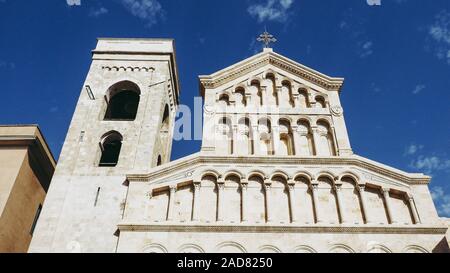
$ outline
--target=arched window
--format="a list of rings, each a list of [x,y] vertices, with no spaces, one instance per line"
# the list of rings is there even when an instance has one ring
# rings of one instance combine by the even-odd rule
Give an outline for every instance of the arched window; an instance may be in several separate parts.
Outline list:
[[[121,134],[115,131],[113,131],[106,134],[102,139],[100,143],[101,155],[99,166],[102,167],[112,167],[116,166],[118,162],[123,139]]]
[[[290,82],[286,80],[282,82],[282,86],[280,95],[279,102],[280,106],[287,107],[291,107],[292,105],[292,86]]]
[[[339,222],[337,203],[336,198],[335,191],[333,188],[333,182],[330,177],[324,176],[320,176],[318,179],[318,188],[317,192],[319,205],[318,206],[320,213],[320,220],[328,224],[338,224]]]
[[[272,136],[272,132],[270,119],[263,118],[258,121],[258,132],[259,136],[258,137],[259,143],[258,143],[261,155],[273,155]]]
[[[223,198],[227,204],[226,209],[227,213],[223,213],[223,220],[227,222],[231,222],[238,223],[241,221],[241,199],[240,182],[240,178],[236,175],[233,174],[226,177],[225,180],[223,192]]]
[[[241,118],[238,123],[237,137],[236,141],[237,141],[236,145],[237,143],[236,151],[238,155],[252,155],[253,153],[253,140],[250,122],[251,121],[247,118]]]
[[[321,108],[326,108],[326,104],[325,100],[322,96],[318,96],[315,98],[316,102],[316,107]]]
[[[319,132],[318,140],[316,144],[316,149],[317,155],[322,156],[335,156],[336,152],[334,144],[334,138],[331,129],[329,125],[326,121],[322,120],[321,120],[317,122],[318,134]]]
[[[245,89],[242,87],[237,87],[235,91],[235,97],[236,105],[239,106],[246,106],[246,104]]]
[[[136,84],[129,81],[123,81],[113,85],[109,88],[105,97],[107,105],[106,114],[105,112],[104,120],[134,120],[136,117],[138,107],[140,98],[140,89]]]
[[[230,100],[228,95],[226,94],[221,94],[219,98],[219,106],[224,107],[225,107],[230,105]]]
[[[303,119],[300,119],[297,123],[297,132],[295,133],[299,134],[299,138],[298,139],[299,143],[296,144],[298,148],[298,152],[296,149],[296,155],[305,156],[311,156],[315,154],[314,149],[313,136],[312,134],[310,125],[308,121]]]
[[[166,103],[164,110],[161,126],[161,131],[168,131],[169,123],[169,107]]]
[[[169,107],[166,103],[164,110],[164,111],[161,122],[159,134],[160,140],[160,146],[164,152],[165,149],[166,150],[170,142],[169,126],[170,120],[169,115],[170,117]],[[162,161],[157,164],[157,166],[161,165]]]
[[[199,216],[199,220],[204,223],[208,223],[215,222],[217,219],[218,192],[217,189],[217,178],[212,175],[204,175],[201,180],[201,185],[199,194],[200,196],[200,203],[197,207],[201,209],[197,213]]]
[[[225,117],[223,117],[219,120],[218,124],[218,128],[216,138],[216,150],[217,154],[224,155],[229,155],[233,154],[233,139],[232,124],[230,119]]]
[[[299,100],[300,108],[304,108],[303,109],[311,107],[310,106],[309,101],[308,94],[307,90],[305,88],[301,88],[298,90],[299,96]]]
[[[278,147],[278,154],[283,155],[294,155],[294,149],[292,133],[291,127],[289,121],[284,119],[279,121],[279,129],[280,137],[279,135],[280,141],[280,147]]]
[[[276,85],[276,78],[274,74],[272,73],[268,73],[266,76],[267,81],[266,86],[267,84],[266,93],[266,101],[268,105],[279,105],[279,99],[277,94]]]
[[[162,160],[161,155],[158,155],[157,162],[157,166],[160,166],[162,164]]]
[[[341,188],[341,206],[344,212],[345,219],[342,219],[344,215],[341,215],[341,220],[344,220],[352,224],[360,224],[364,223],[363,214],[362,210],[360,206],[361,201],[360,200],[360,196],[357,188],[358,186],[357,182],[353,178],[349,176],[345,176],[341,178],[342,185]]]
[[[247,194],[246,196],[248,204],[252,204],[251,206],[247,206],[246,217],[250,223],[263,223],[266,221],[265,198],[264,182],[263,178],[257,175],[253,175],[248,179]]]
[[[271,220],[277,222],[290,223],[290,215],[288,195],[287,182],[283,176],[278,175],[272,178],[271,190],[265,194],[271,194],[271,204],[278,204],[271,207]]]
[[[258,80],[252,80],[251,83],[252,88],[253,86],[253,91],[252,96],[254,97],[251,99],[255,101],[255,103],[253,104],[262,106],[263,104],[263,98],[260,83]]]

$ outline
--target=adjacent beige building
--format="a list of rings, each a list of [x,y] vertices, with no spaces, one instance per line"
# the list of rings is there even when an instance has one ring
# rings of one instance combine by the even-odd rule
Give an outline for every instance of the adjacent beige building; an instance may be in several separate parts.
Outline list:
[[[27,252],[39,214],[43,204],[54,170],[56,163],[44,138],[39,128],[35,125],[0,125],[0,252]]]
[[[419,173],[408,173],[354,154],[349,139],[340,98],[344,79],[325,75],[279,54],[268,48],[249,58],[209,75],[200,76],[200,93],[204,100],[202,146],[198,153],[171,162],[170,157],[179,90],[174,44],[172,40],[158,39],[99,39],[88,75],[82,89],[43,212],[30,248],[31,252],[388,252],[444,252],[449,250],[445,236],[449,224],[438,216],[428,186],[431,178]]]

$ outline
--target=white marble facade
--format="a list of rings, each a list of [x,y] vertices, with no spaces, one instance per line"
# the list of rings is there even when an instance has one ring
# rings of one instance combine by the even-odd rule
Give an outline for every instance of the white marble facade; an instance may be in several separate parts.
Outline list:
[[[445,235],[449,224],[437,215],[428,187],[430,177],[420,174],[407,173],[356,155],[352,151],[339,98],[344,79],[326,76],[276,53],[269,49],[213,74],[200,77],[201,94],[204,99],[204,122],[201,152],[170,162],[171,141],[179,90],[174,50],[172,40],[134,39],[100,39],[93,58],[93,63],[82,91],[31,248],[32,252],[63,252],[70,251],[93,252],[435,252],[449,251]],[[123,81],[127,81],[127,89],[137,86],[140,96],[136,118],[132,120],[103,120],[110,89]],[[99,167],[98,162],[103,150],[102,137],[113,130],[122,146],[117,166]],[[90,87],[92,94],[85,90]]]

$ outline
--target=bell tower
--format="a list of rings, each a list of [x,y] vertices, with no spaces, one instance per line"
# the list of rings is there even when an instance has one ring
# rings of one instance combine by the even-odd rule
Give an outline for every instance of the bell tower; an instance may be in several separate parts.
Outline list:
[[[117,242],[117,223],[121,220],[127,192],[126,173],[144,173],[156,166],[170,161],[172,135],[176,110],[178,104],[179,90],[174,41],[170,39],[122,39],[100,38],[93,53],[91,66],[81,91],[44,207],[30,247],[30,252],[66,252],[70,251],[95,252],[114,252]]]

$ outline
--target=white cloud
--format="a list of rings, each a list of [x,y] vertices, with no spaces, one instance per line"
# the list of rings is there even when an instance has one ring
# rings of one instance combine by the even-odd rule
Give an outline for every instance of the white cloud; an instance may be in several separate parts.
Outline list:
[[[425,156],[421,155],[416,159],[411,162],[410,165],[412,168],[423,171],[430,174],[436,171],[450,171],[450,160],[448,159],[443,159],[436,156]]]
[[[89,13],[89,16],[94,17],[98,17],[102,15],[106,14],[110,11],[104,7],[100,7],[96,9],[91,9]]]
[[[249,6],[247,10],[250,15],[257,18],[258,22],[271,21],[281,22],[282,23],[287,21],[289,16],[289,12],[288,12],[292,5],[294,0],[266,0],[265,3],[253,4]]]
[[[361,44],[361,46],[359,56],[362,58],[364,58],[369,56],[373,54],[373,42],[371,41],[367,41],[359,44]]]
[[[374,83],[371,83],[370,87],[371,89],[374,93],[378,93],[382,91],[382,89]]]
[[[444,189],[442,187],[436,186],[438,187],[433,187],[431,190],[432,197],[436,203],[438,212],[441,216],[450,217],[450,194],[445,193]]]
[[[160,3],[156,0],[121,0],[122,3],[127,9],[131,14],[146,22],[146,25],[149,26],[156,24],[159,19],[163,18],[164,11]]]
[[[66,0],[67,5],[72,6],[80,6],[81,4],[81,0]]]
[[[58,112],[59,108],[58,106],[54,106],[50,108],[49,111],[49,112],[54,113]]]
[[[423,149],[423,145],[410,144],[410,145],[405,148],[405,150],[404,155],[406,156],[410,156],[416,154],[419,150]]]
[[[428,33],[430,37],[434,40],[435,44],[434,46],[435,54],[439,59],[444,60],[450,65],[450,12],[443,10],[435,16],[435,21],[428,29]]]
[[[14,62],[11,62],[0,60],[0,69],[15,69],[16,66]]]
[[[426,87],[426,85],[422,84],[420,84],[416,86],[412,92],[412,94],[417,94],[424,90]]]
[[[368,20],[357,15],[355,15],[355,11],[351,8],[344,11],[342,15],[342,19],[338,25],[339,30],[347,34],[349,47],[354,47],[355,54],[361,58],[366,58],[374,53],[374,48],[375,44],[367,34],[366,27]]]

